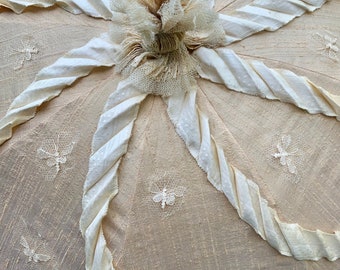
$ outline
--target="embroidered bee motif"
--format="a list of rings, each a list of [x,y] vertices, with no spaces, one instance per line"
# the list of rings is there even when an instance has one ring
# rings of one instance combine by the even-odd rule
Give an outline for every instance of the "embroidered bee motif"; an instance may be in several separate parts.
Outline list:
[[[277,145],[277,147],[278,153],[276,153],[272,154],[273,157],[277,159],[279,158],[280,159],[280,163],[282,166],[286,166],[288,167],[288,171],[293,174],[297,174],[297,169],[294,163],[293,162],[293,156],[297,156],[298,149],[291,151],[287,150],[290,148],[291,142],[291,136],[289,135],[283,135],[280,141]]]
[[[14,55],[19,55],[18,58],[18,65],[14,67],[14,70],[18,70],[21,69],[26,61],[31,61],[32,59],[32,55],[34,54],[38,54],[39,52],[38,48],[34,45],[33,45],[29,39],[25,39],[27,40],[21,40],[21,47],[20,47],[16,49],[12,49]]]
[[[339,60],[337,54],[339,50],[339,47],[336,45],[337,41],[337,37],[335,36],[331,33],[327,31],[326,30],[326,34],[323,35],[319,33],[315,33],[313,36],[313,38],[323,47],[316,49],[319,51],[321,51],[321,54],[333,60],[333,61],[337,61]]]
[[[156,191],[156,195],[153,196],[153,200],[156,204],[157,203],[161,202],[161,208],[164,209],[166,205],[174,205],[176,197],[183,197],[186,190],[186,188],[182,186],[179,186],[172,189],[167,189],[167,187],[165,187],[157,192]]]
[[[36,249],[32,249],[29,245],[25,237],[21,235],[20,244],[24,247],[23,252],[28,258],[28,262],[32,262],[32,261],[37,263],[40,262],[46,262],[50,260],[52,258],[48,255],[36,253],[36,250],[42,245],[39,245]]]
[[[58,133],[57,139],[56,143],[55,140],[51,139],[46,140],[41,147],[37,149],[37,153],[39,158],[45,160],[46,160],[46,162],[47,166],[51,168],[51,170],[47,176],[48,180],[52,180],[56,177],[59,172],[61,168],[61,164],[65,164],[67,160],[68,155],[70,155],[73,149],[74,143],[74,142],[69,143],[65,144],[64,143],[60,144],[60,136]]]

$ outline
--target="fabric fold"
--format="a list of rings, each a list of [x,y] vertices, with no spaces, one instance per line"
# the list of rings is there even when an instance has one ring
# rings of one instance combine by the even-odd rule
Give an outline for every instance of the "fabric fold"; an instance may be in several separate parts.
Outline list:
[[[225,42],[228,44],[241,40],[259,32],[264,31],[275,31],[284,26],[296,18],[308,12],[312,12],[321,7],[326,1],[324,0],[307,1],[299,0],[285,0],[281,1],[277,0],[255,0],[250,4],[238,9],[230,15],[226,14],[219,14],[219,18],[225,32]]]
[[[177,133],[184,141],[190,153],[196,160],[198,164],[207,174],[208,179],[214,187],[223,192],[230,202],[236,209],[241,219],[245,221],[266,241],[283,255],[292,256],[299,260],[318,260],[324,257],[331,261],[333,261],[340,257],[340,240],[338,231],[332,234],[320,231],[321,230],[311,231],[306,229],[297,224],[291,224],[283,222],[278,216],[276,211],[270,207],[268,201],[261,196],[258,185],[253,181],[249,179],[240,171],[228,162],[223,150],[218,144],[210,132],[208,118],[200,109],[196,104],[196,90],[194,89],[180,95],[163,98],[168,107],[168,114],[175,127]]]
[[[0,0],[0,5],[10,9],[16,13],[22,13],[26,8],[34,6],[35,7],[45,8],[50,7],[56,5],[74,14],[79,14],[83,13],[89,16],[100,18],[107,20],[111,19],[113,14],[111,8],[111,1],[107,0],[94,1],[92,0],[33,0]]]
[[[85,254],[86,252],[86,269],[113,269],[111,251],[108,249],[102,227],[102,221],[107,213],[110,201],[115,197],[118,192],[118,172],[121,161],[128,148],[128,143],[132,133],[133,126],[139,110],[140,105],[147,95],[140,92],[136,86],[125,80],[118,85],[117,89],[110,97],[101,116],[95,133],[92,142],[92,154],[90,158],[88,174],[84,186],[83,203],[82,201],[83,210],[80,221],[80,228],[86,243]]]
[[[35,116],[36,110],[41,104],[58,96],[64,88],[74,83],[79,78],[87,75],[96,67],[109,67],[114,65],[114,55],[115,47],[107,34],[103,34],[99,37],[93,39],[84,46],[77,49],[73,49],[64,56],[59,59],[53,64],[41,70],[37,75],[34,82],[19,95],[14,100],[11,104],[5,116],[0,121],[0,145],[11,138],[13,128],[27,121]]]
[[[340,121],[339,109],[340,107],[339,96],[331,94],[321,87],[311,82],[306,78],[298,75],[288,70],[268,68],[263,62],[257,61],[247,61],[242,59],[232,50],[224,48],[216,49],[200,48],[194,52],[195,57],[197,58],[200,64],[198,71],[201,77],[216,83],[222,84],[232,90],[243,93],[253,95],[272,100],[278,100],[292,104],[313,114],[321,113],[328,116],[334,116]]]

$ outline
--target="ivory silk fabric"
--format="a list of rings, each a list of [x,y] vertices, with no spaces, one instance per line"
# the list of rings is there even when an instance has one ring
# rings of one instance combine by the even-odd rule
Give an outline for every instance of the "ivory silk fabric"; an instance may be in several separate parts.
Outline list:
[[[168,116],[166,103],[160,96],[148,95],[141,103],[128,146],[119,168],[118,193],[109,204],[108,212],[102,223],[102,230],[112,255],[114,269],[340,269],[340,260],[330,261],[324,258],[317,261],[299,260],[281,255],[257,234],[251,226],[244,222],[222,192],[218,191],[207,179],[207,175],[188,151],[184,141],[178,136]],[[34,118],[13,129],[13,136],[0,146],[0,269],[85,269],[85,244],[79,229],[79,220],[82,213],[83,186],[88,172],[92,139],[107,100],[124,78],[109,67],[97,67],[88,75],[64,89],[59,96],[40,106]],[[230,163],[258,185],[261,194],[284,222],[297,224],[312,231],[317,229],[330,234],[340,230],[340,153],[340,126],[335,117],[309,113],[289,103],[274,101],[230,90],[222,84],[199,78],[196,102],[209,118],[210,130]],[[12,101],[31,84],[40,70],[52,64],[72,49],[81,47],[110,29],[111,21],[80,14],[76,15],[56,6],[46,8],[30,7],[20,14],[0,6],[0,118],[4,117]],[[285,69],[304,77],[334,95],[340,95],[340,65],[337,39],[340,35],[340,1],[333,0],[325,3],[321,8],[297,18],[278,30],[260,32],[227,46],[246,61],[259,60],[270,68]],[[231,15],[252,1],[228,1],[218,0],[213,8],[221,14]],[[171,191],[181,189],[171,206],[155,201],[155,195],[160,193],[165,186]],[[286,162],[281,160],[283,151],[287,151]]]

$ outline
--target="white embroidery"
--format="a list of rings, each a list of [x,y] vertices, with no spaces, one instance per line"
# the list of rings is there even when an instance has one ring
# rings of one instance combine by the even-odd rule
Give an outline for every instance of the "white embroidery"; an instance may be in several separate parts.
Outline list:
[[[52,180],[56,177],[59,172],[61,168],[61,164],[65,164],[67,160],[68,155],[70,155],[73,149],[74,142],[69,143],[63,141],[66,139],[62,135],[58,134],[56,142],[52,139],[45,140],[40,148],[37,149],[37,153],[39,158],[47,161],[46,162],[47,166],[51,168],[50,172],[46,176],[48,180]]]
[[[297,170],[296,166],[293,161],[294,159],[293,157],[297,155],[298,149],[290,149],[291,147],[291,136],[289,135],[283,135],[277,145],[277,147],[278,153],[276,153],[272,154],[273,157],[277,159],[279,158],[280,159],[280,163],[282,166],[286,166],[288,167],[288,171],[293,174],[297,174]]]
[[[184,196],[184,195],[186,188],[181,186],[179,186],[171,190],[170,188],[168,191],[167,187],[165,187],[157,192],[156,191],[156,195],[153,196],[153,200],[156,204],[157,203],[161,202],[161,208],[164,209],[166,205],[174,205],[175,203],[175,198]]]
[[[25,40],[21,40],[21,45],[19,48],[13,49],[11,50],[13,51],[12,54],[17,55],[18,55],[18,65],[14,67],[14,70],[18,70],[21,69],[26,61],[31,61],[32,59],[32,54],[38,54],[39,52],[38,48],[33,44],[31,43],[30,39],[23,39]]]
[[[41,246],[40,244],[37,248],[33,248],[33,250],[29,245],[25,237],[23,236],[21,236],[20,240],[20,244],[24,247],[23,252],[28,258],[28,262],[32,262],[33,261],[37,263],[40,262],[46,262],[50,260],[52,258],[48,255],[36,253],[36,250]]]
[[[157,171],[150,179],[149,184],[147,191],[149,193],[146,197],[145,203],[151,212],[155,214],[155,215],[159,215],[162,219],[170,216],[179,210],[182,206],[186,192],[187,192],[187,188],[183,186],[183,179],[180,178],[175,171],[169,172],[170,171],[162,172]],[[159,204],[159,208],[155,206],[155,203]],[[150,197],[150,192],[152,194]]]
[[[323,34],[317,33],[313,34],[313,38],[323,47],[319,47],[317,50],[321,52],[321,54],[333,60],[334,61],[338,61],[338,57],[337,54],[340,48],[336,45],[337,41],[337,37],[329,31],[325,31],[325,34]]]

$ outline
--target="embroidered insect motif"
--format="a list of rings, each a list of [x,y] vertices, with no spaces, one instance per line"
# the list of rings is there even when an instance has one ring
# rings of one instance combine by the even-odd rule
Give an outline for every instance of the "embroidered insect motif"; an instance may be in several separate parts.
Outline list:
[[[290,152],[288,150],[291,144],[291,136],[289,135],[283,135],[280,141],[277,145],[277,147],[278,153],[275,153],[271,155],[275,158],[279,158],[280,159],[280,163],[282,166],[286,166],[288,167],[288,171],[293,174],[297,174],[297,169],[293,162],[293,161],[292,157],[296,155],[298,151],[299,150],[295,150]]]
[[[24,248],[23,250],[24,254],[28,257],[28,262],[46,262],[50,260],[52,258],[48,255],[36,253],[36,250],[42,245],[39,245],[36,249],[34,249],[31,248],[28,243],[24,236],[21,236],[20,243]]]
[[[46,140],[41,147],[37,149],[37,153],[39,158],[45,160],[48,167],[52,168],[53,170],[49,176],[48,178],[52,178],[52,179],[57,175],[61,168],[61,164],[65,164],[67,160],[67,156],[72,152],[74,144],[74,142],[69,143],[67,144],[63,147],[61,147],[60,142],[60,135],[58,134],[57,138],[57,142],[56,142],[52,139]]]
[[[11,54],[18,55],[19,53],[19,61],[18,59],[19,64],[15,67],[14,66],[14,70],[18,70],[21,69],[26,61],[31,61],[32,59],[32,55],[34,54],[38,54],[39,52],[38,48],[29,41],[31,40],[22,40],[21,43],[21,47],[17,49],[13,49],[13,53]]]
[[[167,189],[167,187],[165,187],[157,192],[153,192],[153,193],[157,193],[153,196],[153,200],[156,204],[157,203],[161,202],[161,208],[164,209],[166,205],[174,205],[176,197],[183,197],[186,190],[186,188],[182,186],[179,186],[172,189]]]
[[[322,35],[319,33],[314,34],[313,37],[318,43],[322,45],[322,47],[317,49],[319,51],[321,51],[321,54],[335,61],[338,61],[338,57],[337,54],[339,50],[339,47],[336,45],[337,41],[337,37],[336,37],[331,33],[327,31],[326,30],[326,34]]]

